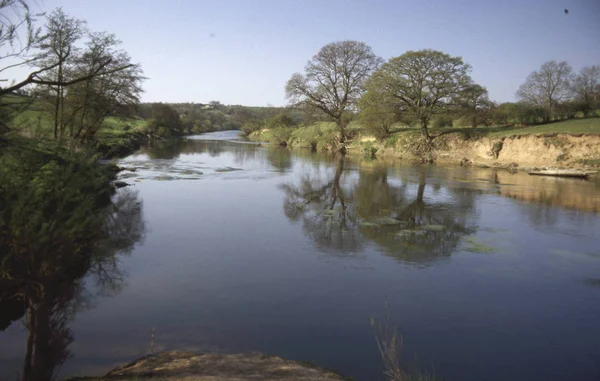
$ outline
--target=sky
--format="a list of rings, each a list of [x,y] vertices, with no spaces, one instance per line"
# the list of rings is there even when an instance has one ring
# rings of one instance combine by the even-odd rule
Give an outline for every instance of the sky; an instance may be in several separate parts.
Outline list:
[[[326,43],[348,39],[362,41],[371,46],[374,52],[385,59],[398,56],[409,50],[436,49],[461,58],[473,67],[471,75],[475,82],[487,87],[491,99],[499,102],[515,100],[515,92],[528,75],[547,60],[568,61],[576,72],[585,66],[600,65],[600,0],[468,0],[369,0],[40,0],[33,0],[39,10],[48,12],[60,6],[68,15],[85,20],[91,30],[112,32],[123,42],[122,48],[130,54],[133,62],[141,64],[146,76],[144,102],[188,102],[205,103],[216,100],[226,104],[261,106],[286,104],[284,85],[294,72],[302,72],[307,62]]]

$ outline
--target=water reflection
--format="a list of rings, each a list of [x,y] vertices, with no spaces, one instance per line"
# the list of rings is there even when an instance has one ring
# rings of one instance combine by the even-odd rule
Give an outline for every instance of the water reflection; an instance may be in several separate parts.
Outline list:
[[[445,197],[433,194],[429,197],[424,197],[428,183],[433,180],[429,179],[430,166],[418,167],[418,175],[407,178],[398,186],[388,185],[386,168],[379,168],[373,171],[361,171],[357,187],[358,203],[363,206],[357,209],[364,212],[360,217],[365,222],[360,227],[365,238],[377,243],[386,253],[401,261],[416,263],[424,263],[438,258],[450,256],[460,242],[463,236],[475,233],[475,225],[473,221],[475,211],[474,207],[477,191],[465,189],[447,189]],[[435,183],[431,192],[440,192],[439,184]],[[412,181],[416,187],[409,187]],[[376,184],[375,188],[369,184]]]
[[[357,179],[354,171],[346,171],[346,157],[338,157],[333,171],[313,171],[304,175],[298,184],[284,183],[279,187],[285,192],[284,213],[291,221],[301,221],[305,234],[311,237],[320,249],[344,253],[360,251],[365,241],[374,242],[389,255],[399,260],[414,263],[424,263],[442,257],[449,256],[459,244],[462,236],[475,233],[475,225],[472,221],[477,191],[466,189],[447,189],[444,195],[439,195],[441,188],[437,182],[430,186],[435,197],[424,197],[428,184],[430,167],[418,167],[416,176],[406,176],[400,181],[388,182],[388,167],[377,162],[364,162],[359,166]]]
[[[78,231],[72,235],[67,221],[64,227],[41,238],[45,243],[46,249],[37,248],[5,251],[2,256],[2,276],[0,280],[0,327],[5,330],[11,323],[22,318],[27,331],[26,347],[21,374],[22,380],[54,380],[62,365],[70,356],[69,345],[75,340],[69,326],[78,312],[89,308],[94,295],[114,295],[122,288],[124,275],[119,268],[119,256],[131,251],[135,244],[143,239],[145,228],[142,212],[142,204],[136,191],[120,191],[109,206],[97,211],[90,224],[80,220],[74,223],[85,226],[86,231]],[[96,294],[86,290],[84,276],[95,281]],[[96,196],[91,194],[78,201],[85,203]],[[40,228],[53,222],[42,220]],[[74,242],[81,238],[86,242]]]
[[[343,157],[232,142],[230,137],[224,141],[196,140],[160,142],[119,163],[135,170],[122,172],[145,199],[145,215],[154,231],[125,263],[127,276],[120,269],[118,255],[143,236],[143,219],[137,196],[113,200],[122,213],[102,225],[112,236],[76,261],[65,282],[45,287],[45,294],[28,291],[37,302],[31,309],[17,291],[26,289],[24,283],[1,281],[0,328],[14,324],[0,339],[5,343],[0,378],[12,376],[16,348],[28,338],[19,336],[16,320],[32,312],[29,376],[51,377],[71,351],[77,357],[65,365],[64,375],[103,373],[119,362],[135,359],[148,349],[149,328],[158,325],[157,348],[231,352],[261,351],[299,360],[309,359],[358,379],[373,379],[382,369],[367,320],[379,312],[387,294],[392,315],[403,323],[408,354],[417,353],[424,368],[433,364],[446,379],[588,379],[597,373],[598,303],[590,303],[598,297],[598,215],[594,214],[600,192],[597,182],[555,181],[487,169],[404,164],[400,162]],[[46,263],[48,279],[56,279],[67,258],[59,255]],[[102,308],[90,310],[98,294],[116,296],[102,300]],[[476,242],[494,245],[494,251],[472,250]],[[172,179],[194,179],[199,181],[157,181],[168,176]],[[503,370],[490,375],[490,367]],[[315,247],[326,256],[314,255]]]
[[[505,171],[496,171],[499,185],[499,193],[506,197],[525,202],[545,205],[547,210],[557,206],[576,210],[600,213],[600,178],[596,177],[588,181],[576,179],[534,176],[530,176],[524,173],[512,173]]]
[[[361,243],[357,228],[357,218],[353,202],[353,195],[350,189],[345,188],[341,181],[344,171],[345,157],[341,156],[336,161],[335,170],[329,177],[313,176],[306,174],[301,180],[299,185],[289,184],[280,185],[286,196],[284,203],[284,213],[291,220],[295,221],[302,220],[304,233],[314,239],[315,243],[322,249],[331,249],[342,253],[355,252],[361,248]]]
[[[278,172],[285,172],[291,170],[293,166],[293,159],[290,150],[278,147],[274,147],[270,146],[267,149],[266,157],[271,166]]]

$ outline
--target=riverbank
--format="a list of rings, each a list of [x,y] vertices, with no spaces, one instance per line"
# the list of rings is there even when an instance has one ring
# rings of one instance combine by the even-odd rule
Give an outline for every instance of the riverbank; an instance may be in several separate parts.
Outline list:
[[[116,135],[108,135],[99,137],[94,147],[101,155],[103,159],[109,159],[126,157],[140,149],[143,145],[148,143],[151,140],[148,136],[141,132],[126,132]]]
[[[259,353],[249,354],[202,354],[189,352],[171,351],[143,357],[125,365],[117,367],[101,377],[80,377],[70,378],[69,381],[122,381],[139,380],[202,381],[237,381],[254,380],[277,381],[289,380],[308,381],[342,381],[347,379],[335,373],[307,363],[301,363]]]
[[[552,125],[518,128],[447,129],[433,130],[431,134],[435,137],[431,144],[427,144],[418,130],[407,128],[396,130],[384,139],[378,139],[356,126],[348,128],[350,139],[345,143],[348,154],[373,156],[423,162],[448,162],[470,166],[493,167],[527,170],[535,168],[580,168],[597,171],[600,166],[600,134],[596,133],[595,123],[591,128],[589,120],[575,120]],[[339,151],[338,134],[333,123],[319,123],[309,127],[293,129],[265,129],[254,132],[247,137],[253,141],[261,141],[291,147],[306,148],[319,151]],[[600,126],[600,119],[593,120]]]

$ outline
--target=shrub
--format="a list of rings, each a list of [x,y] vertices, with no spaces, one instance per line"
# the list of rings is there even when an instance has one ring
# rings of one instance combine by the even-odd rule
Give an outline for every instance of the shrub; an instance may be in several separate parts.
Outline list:
[[[453,121],[451,117],[446,115],[441,115],[437,117],[436,117],[433,122],[433,127],[436,128],[452,127],[453,125]]]

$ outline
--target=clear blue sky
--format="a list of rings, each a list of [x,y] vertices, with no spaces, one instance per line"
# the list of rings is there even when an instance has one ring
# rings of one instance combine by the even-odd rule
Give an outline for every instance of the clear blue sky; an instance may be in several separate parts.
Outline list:
[[[576,72],[582,67],[600,63],[600,0],[468,0],[405,1],[401,0],[211,0],[36,0],[40,9],[49,11],[60,5],[69,15],[87,20],[91,30],[112,32],[123,41],[123,48],[129,52],[135,62],[141,63],[146,75],[144,101],[185,102],[207,102],[215,99],[227,104],[264,105],[285,105],[284,84],[294,72],[302,71],[307,61],[326,43],[347,39],[363,41],[371,46],[375,53],[386,59],[400,55],[407,50],[436,49],[459,56],[473,66],[472,78],[487,87],[492,99],[498,101],[512,101],[518,87],[529,73],[548,60],[567,60]]]

